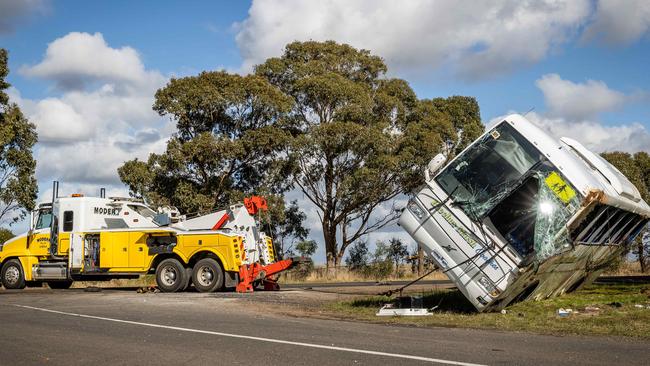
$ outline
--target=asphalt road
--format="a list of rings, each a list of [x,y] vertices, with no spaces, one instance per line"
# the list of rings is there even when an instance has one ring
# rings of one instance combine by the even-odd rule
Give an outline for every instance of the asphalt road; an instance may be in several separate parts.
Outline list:
[[[386,285],[396,287],[403,286],[413,281],[391,281],[387,282],[367,281],[359,281],[357,282],[334,282],[310,283],[288,284],[282,284],[281,288],[294,289],[317,288],[332,287],[340,288],[345,287],[375,286],[379,285],[386,286]],[[453,285],[453,282],[449,280],[422,280],[415,283],[419,285]]]
[[[77,290],[55,290],[40,289],[17,292],[0,290],[0,365],[46,364],[56,365],[99,364],[135,365],[162,364],[214,365],[225,364],[316,365],[412,365],[420,364],[605,365],[643,365],[648,363],[650,342],[616,338],[594,337],[560,337],[491,331],[439,328],[418,328],[292,317],[259,311],[254,302],[278,294],[256,293],[251,295],[186,293],[178,294],[147,293],[139,294],[129,291],[106,290],[94,293]],[[278,298],[291,297],[292,293],[284,293]]]

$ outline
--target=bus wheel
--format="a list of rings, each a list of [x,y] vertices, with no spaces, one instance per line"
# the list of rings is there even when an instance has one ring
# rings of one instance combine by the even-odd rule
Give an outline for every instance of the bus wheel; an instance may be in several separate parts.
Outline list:
[[[49,282],[47,283],[50,288],[53,289],[69,289],[73,283],[73,281],[67,280],[65,281],[55,281]]]
[[[159,263],[156,269],[156,282],[159,289],[163,292],[176,292],[182,290],[187,284],[187,274],[182,264],[176,259],[172,258],[168,258]]]
[[[2,283],[6,289],[21,289],[25,288],[26,284],[23,271],[22,266],[19,260],[15,259],[11,259],[5,263],[2,267],[1,274],[1,279]]]
[[[205,258],[200,260],[194,265],[192,273],[192,281],[196,289],[200,292],[212,292],[218,290],[223,286],[224,278],[223,270],[218,262],[211,258]]]

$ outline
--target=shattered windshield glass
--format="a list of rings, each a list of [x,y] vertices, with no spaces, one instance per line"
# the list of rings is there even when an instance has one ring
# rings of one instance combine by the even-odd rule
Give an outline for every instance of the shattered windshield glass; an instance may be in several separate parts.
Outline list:
[[[496,229],[501,235],[515,250],[523,258],[528,258],[532,255],[534,259],[542,260],[571,248],[571,241],[566,228],[566,224],[579,208],[580,198],[573,187],[569,184],[550,162],[544,161],[534,167],[518,187],[514,189],[488,213],[484,221],[485,224]]]
[[[456,205],[461,207],[469,216],[477,220],[481,218],[509,193],[511,189],[518,184],[530,169],[541,161],[543,157],[535,147],[508,124],[504,122],[476,142],[441,173],[437,176],[436,181],[445,191]]]
[[[436,179],[438,183],[450,197],[453,205],[460,208],[474,221],[481,221],[497,230],[501,235],[518,253],[521,257],[542,260],[559,253],[571,247],[571,241],[566,228],[566,224],[579,208],[580,198],[574,188],[561,174],[532,144],[506,123],[502,123],[476,143],[442,172]]]
[[[576,212],[579,208],[580,204],[580,199],[576,193],[575,189],[568,183],[564,179],[559,172],[551,170],[550,172],[539,171],[534,175],[538,181],[539,189],[536,208],[537,212],[534,231],[534,250],[536,259],[542,260],[569,249],[572,245],[566,225],[569,220]]]

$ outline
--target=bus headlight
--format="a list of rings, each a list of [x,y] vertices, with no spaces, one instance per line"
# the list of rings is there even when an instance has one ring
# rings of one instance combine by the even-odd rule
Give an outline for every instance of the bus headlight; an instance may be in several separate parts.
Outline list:
[[[410,200],[407,206],[409,211],[415,215],[418,219],[422,219],[424,216],[424,211],[416,202],[412,200],[411,202]]]
[[[492,297],[497,297],[500,292],[492,282],[491,280],[484,276],[481,276],[478,281],[482,286]]]

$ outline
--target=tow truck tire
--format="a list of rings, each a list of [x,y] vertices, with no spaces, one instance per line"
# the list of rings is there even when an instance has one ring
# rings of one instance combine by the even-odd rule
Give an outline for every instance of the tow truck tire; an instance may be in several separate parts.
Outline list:
[[[184,285],[180,290],[181,291],[187,291],[192,283],[191,279],[192,277],[192,269],[190,268],[185,268],[185,275],[186,281]]]
[[[192,281],[195,288],[200,292],[213,292],[223,287],[224,281],[224,273],[220,264],[215,259],[209,258],[205,258],[200,260],[194,265],[192,273]]]
[[[183,290],[187,285],[187,272],[181,263],[176,259],[172,258],[168,258],[159,263],[156,269],[156,283],[161,292],[175,292]]]
[[[53,289],[69,289],[73,283],[73,281],[53,281],[47,283],[50,288]]]
[[[22,289],[26,287],[26,283],[22,266],[19,260],[15,259],[11,259],[6,262],[2,267],[0,275],[1,275],[1,281],[6,289]]]

